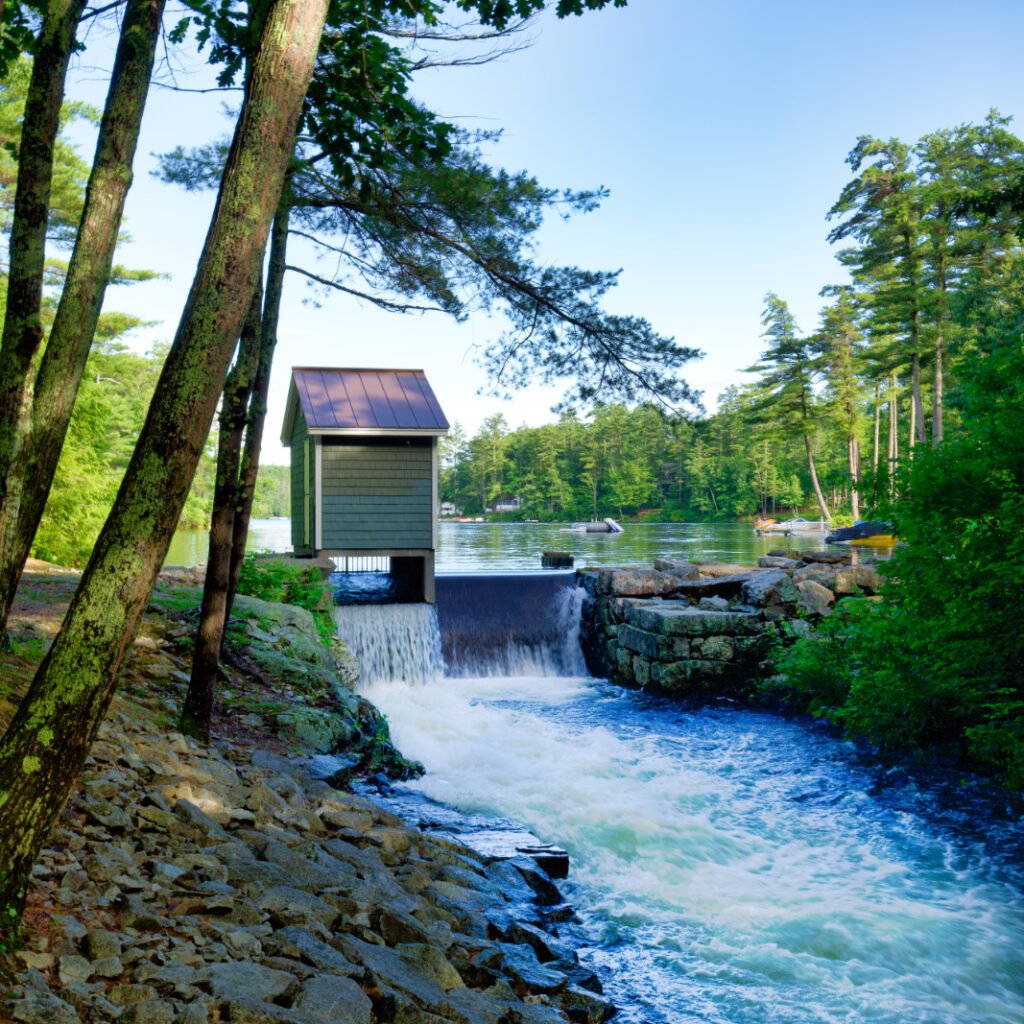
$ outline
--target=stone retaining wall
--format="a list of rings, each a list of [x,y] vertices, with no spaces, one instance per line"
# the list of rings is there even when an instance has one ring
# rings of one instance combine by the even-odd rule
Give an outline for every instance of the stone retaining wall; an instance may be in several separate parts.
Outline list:
[[[836,601],[851,594],[876,594],[883,580],[873,566],[851,565],[848,552],[805,552],[779,552],[761,558],[757,567],[656,559],[653,568],[619,567],[579,570],[577,576],[589,595],[583,609],[582,643],[589,671],[619,684],[696,699],[725,694],[739,694],[770,669],[767,660],[782,621],[790,624],[790,633],[805,630],[809,621],[831,613]]]

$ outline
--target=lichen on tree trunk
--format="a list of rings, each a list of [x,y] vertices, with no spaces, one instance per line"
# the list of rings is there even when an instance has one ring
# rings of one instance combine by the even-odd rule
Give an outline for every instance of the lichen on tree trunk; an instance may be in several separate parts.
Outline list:
[[[12,472],[12,466],[32,425],[32,386],[43,336],[41,315],[46,243],[54,158],[66,75],[78,22],[86,0],[53,0],[46,8],[36,45],[36,54],[27,96],[18,151],[18,174],[8,252],[8,281],[0,355],[0,566],[6,562],[6,551],[14,535],[25,479],[23,473]],[[0,634],[4,633],[10,603],[17,582],[0,576]]]
[[[100,314],[132,176],[132,168],[166,0],[128,0],[81,221],[56,315],[38,371],[26,422],[13,439],[7,470],[8,480],[17,482],[17,495],[11,494],[0,517],[0,628],[4,627],[19,579],[44,510]]]
[[[0,745],[0,941],[13,936],[23,904],[30,869],[82,765],[111,698],[125,654],[132,641],[184,504],[259,272],[262,253],[281,190],[326,13],[327,0],[275,0],[267,14],[200,263],[145,424],[112,511],[102,531],[60,631]]]

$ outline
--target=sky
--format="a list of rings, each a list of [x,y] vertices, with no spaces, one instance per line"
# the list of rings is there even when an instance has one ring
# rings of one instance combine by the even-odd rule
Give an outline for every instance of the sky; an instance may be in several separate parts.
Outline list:
[[[609,311],[645,316],[657,331],[706,353],[682,372],[712,412],[723,388],[752,379],[741,371],[758,359],[764,295],[773,290],[788,302],[803,330],[816,328],[821,288],[845,280],[827,236],[827,212],[852,174],[844,159],[862,133],[913,142],[928,132],[983,118],[991,107],[1015,118],[1016,131],[1024,133],[1024,91],[1020,57],[1024,36],[1024,4],[1017,0],[857,0],[706,0],[630,0],[629,6],[561,20],[543,14],[529,30],[530,48],[481,67],[427,70],[416,75],[413,93],[441,116],[471,128],[503,129],[502,140],[485,154],[493,164],[530,171],[546,186],[579,188],[605,186],[611,193],[596,212],[546,223],[537,242],[538,261],[621,271],[619,284],[604,300]],[[479,315],[460,325],[438,313],[399,317],[339,294],[317,302],[300,277],[288,276],[264,450],[265,462],[286,463],[289,454],[278,442],[291,366],[406,367],[424,369],[446,414],[473,434],[484,417],[500,411],[512,427],[553,422],[558,389],[531,387],[507,401],[478,394],[488,383],[474,356],[503,332],[503,320]],[[130,241],[120,247],[117,261],[166,273],[162,281],[109,289],[107,305],[155,321],[130,339],[139,351],[172,338],[207,228],[213,196],[187,194],[152,177],[156,153],[210,141],[229,132],[221,95],[157,88],[149,100],[126,217]],[[71,94],[101,104],[103,96],[102,39],[73,72]],[[177,68],[176,84],[199,89],[204,73]]]

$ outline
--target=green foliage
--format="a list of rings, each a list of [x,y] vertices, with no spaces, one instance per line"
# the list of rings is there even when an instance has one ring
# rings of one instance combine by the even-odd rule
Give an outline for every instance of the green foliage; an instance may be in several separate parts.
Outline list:
[[[273,602],[292,604],[313,611],[321,607],[326,584],[319,569],[314,565],[301,566],[289,561],[265,558],[257,555],[247,555],[243,561],[238,584],[238,593]]]
[[[61,134],[57,139],[54,166],[54,177],[50,200],[49,241],[66,246],[72,244],[83,206],[89,166],[65,137],[66,130],[74,120],[98,121],[98,112],[86,104],[68,101],[63,105],[60,118]],[[21,121],[31,73],[31,61],[22,57],[9,68],[0,85],[0,225],[6,234],[10,230],[17,176],[17,157],[21,134]]]
[[[113,503],[145,417],[163,361],[162,350],[144,356],[131,352],[116,341],[99,341],[90,355],[45,511],[31,551],[35,557],[69,566],[84,566]],[[180,521],[182,527],[205,527],[209,526],[215,473],[215,465],[209,443],[195,475],[191,492]]]
[[[258,473],[252,511],[252,518],[263,518],[286,517],[290,515],[291,494],[290,489],[290,466],[260,464]]]
[[[1024,489],[1024,346],[1021,341],[1024,310],[1019,295],[1013,309],[1003,308],[991,326],[990,341],[977,352],[961,393],[965,430],[936,449],[920,450],[903,482],[904,496],[887,510],[906,545],[898,549],[886,570],[890,580],[883,602],[847,616],[834,616],[813,639],[799,642],[782,660],[782,669],[800,703],[890,750],[942,747],[956,751],[969,763],[1001,775],[1010,786],[1024,788]]]
[[[330,646],[336,635],[333,621],[326,611],[332,605],[332,590],[316,565],[300,565],[293,562],[250,554],[243,559],[238,584],[238,593],[269,601],[295,605],[311,612],[319,635],[325,645]]]

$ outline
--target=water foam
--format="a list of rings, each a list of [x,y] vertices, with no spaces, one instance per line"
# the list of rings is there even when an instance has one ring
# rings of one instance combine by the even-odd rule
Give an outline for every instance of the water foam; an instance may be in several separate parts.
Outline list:
[[[506,814],[571,852],[574,901],[586,920],[594,945],[590,962],[610,969],[609,990],[631,1006],[619,1019],[632,1024],[674,1024],[688,1020],[729,1024],[800,1024],[823,1021],[881,1024],[1002,1024],[1024,1020],[1024,973],[1019,971],[1019,951],[1024,943],[1024,908],[1019,891],[974,852],[929,829],[918,818],[881,809],[864,793],[868,780],[843,758],[841,746],[789,722],[747,713],[686,715],[592,679],[448,679],[442,688],[380,682],[364,692],[388,714],[399,748],[428,765],[428,775],[416,785],[429,795],[468,811]]]
[[[337,605],[334,610],[334,618],[338,635],[346,644],[359,663],[359,679],[366,683],[397,679],[421,683],[440,677],[445,672],[435,608],[429,604]]]

